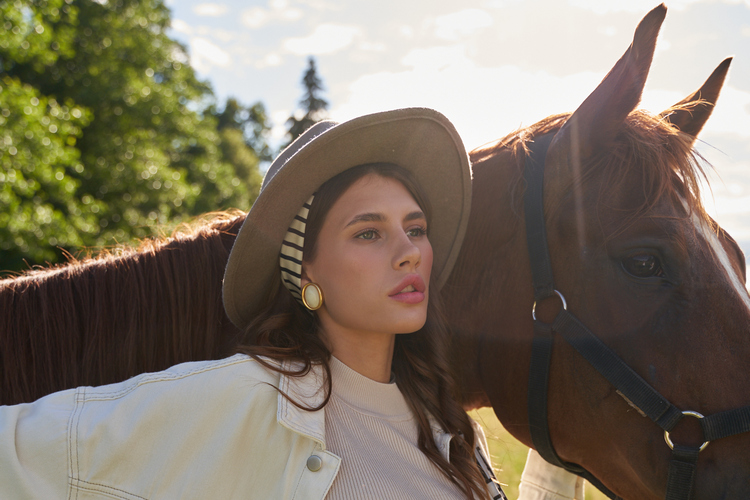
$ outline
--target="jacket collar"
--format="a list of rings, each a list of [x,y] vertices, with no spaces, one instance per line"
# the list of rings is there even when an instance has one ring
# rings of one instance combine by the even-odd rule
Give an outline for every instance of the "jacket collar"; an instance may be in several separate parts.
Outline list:
[[[432,415],[428,415],[430,426],[435,444],[440,452],[447,461],[450,461],[449,453],[450,447],[450,442],[454,436],[440,426]]]
[[[279,424],[295,432],[306,436],[318,442],[325,451],[325,410],[309,411],[303,408],[314,408],[320,406],[325,399],[326,394],[325,373],[322,365],[313,365],[307,374],[300,376],[289,376],[281,373],[279,384],[280,391],[278,396],[277,417]],[[281,366],[283,370],[292,371],[299,369],[301,363],[285,361]],[[294,403],[299,404],[302,408],[298,408]]]

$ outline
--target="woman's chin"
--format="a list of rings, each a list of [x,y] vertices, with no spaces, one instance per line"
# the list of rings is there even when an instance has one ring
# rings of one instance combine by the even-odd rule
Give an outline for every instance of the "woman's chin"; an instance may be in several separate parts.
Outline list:
[[[425,324],[427,315],[423,314],[419,316],[414,318],[410,318],[401,322],[397,325],[395,325],[394,332],[398,334],[408,334],[413,333],[421,329]]]

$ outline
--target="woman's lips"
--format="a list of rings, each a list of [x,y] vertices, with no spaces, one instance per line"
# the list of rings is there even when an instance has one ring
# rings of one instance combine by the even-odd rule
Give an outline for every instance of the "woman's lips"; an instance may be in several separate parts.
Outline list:
[[[408,304],[415,304],[420,303],[425,300],[425,293],[426,287],[423,279],[417,274],[410,274],[403,279],[389,294],[389,297],[400,302]]]

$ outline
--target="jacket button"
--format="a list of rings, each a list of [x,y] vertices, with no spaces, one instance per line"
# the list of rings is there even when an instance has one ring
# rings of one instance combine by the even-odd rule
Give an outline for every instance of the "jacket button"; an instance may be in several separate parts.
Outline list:
[[[322,466],[322,460],[319,456],[315,455],[311,455],[307,460],[306,465],[309,470],[315,472],[319,470]]]

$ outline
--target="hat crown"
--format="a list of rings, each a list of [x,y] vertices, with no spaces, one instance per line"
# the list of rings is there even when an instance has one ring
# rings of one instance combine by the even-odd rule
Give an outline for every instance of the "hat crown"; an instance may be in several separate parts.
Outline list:
[[[273,178],[290,159],[319,136],[339,124],[331,120],[326,120],[317,122],[307,129],[296,139],[279,154],[269,167],[264,177],[261,187],[261,192]]]

